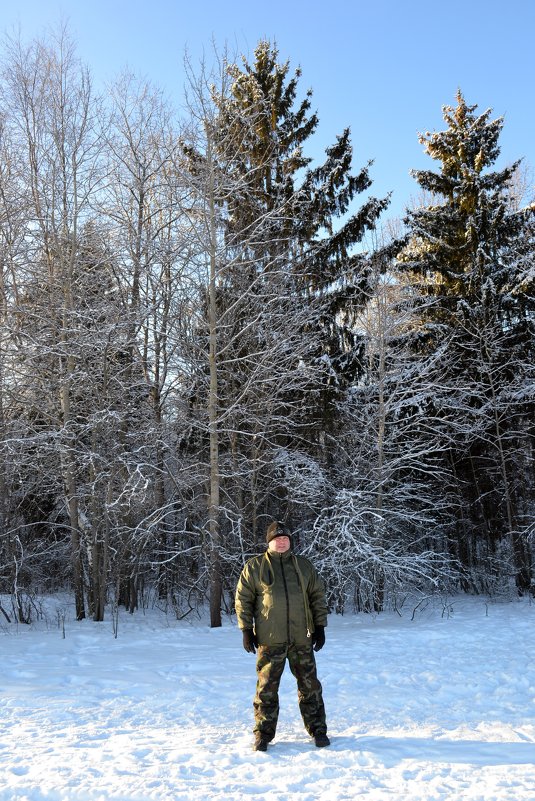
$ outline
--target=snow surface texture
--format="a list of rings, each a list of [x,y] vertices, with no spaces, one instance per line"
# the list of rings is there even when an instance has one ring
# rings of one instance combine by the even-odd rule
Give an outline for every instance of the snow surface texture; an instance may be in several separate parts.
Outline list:
[[[121,616],[118,639],[114,638],[111,623],[68,622],[64,640],[60,628],[0,626],[1,678],[0,739],[0,801],[175,801],[263,799],[270,801],[312,801],[316,799],[386,801],[535,801],[535,607],[526,602],[487,605],[480,600],[458,599],[443,608],[436,602],[414,618],[392,614],[330,617],[326,645],[317,660],[323,685],[332,747],[317,750],[304,731],[297,708],[295,682],[287,667],[281,685],[281,714],[276,739],[266,753],[252,753],[252,699],[255,683],[254,657],[243,652],[240,634],[232,620],[211,631],[204,622],[177,622],[155,611]]]

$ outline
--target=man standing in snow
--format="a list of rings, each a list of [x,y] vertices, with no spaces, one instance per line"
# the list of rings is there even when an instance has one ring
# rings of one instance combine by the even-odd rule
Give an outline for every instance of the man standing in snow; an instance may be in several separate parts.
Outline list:
[[[291,536],[282,523],[274,522],[269,525],[266,536],[267,550],[263,555],[250,559],[242,570],[237,587],[235,604],[239,626],[243,634],[243,644],[246,651],[254,654],[258,648],[256,669],[258,680],[253,704],[255,721],[253,750],[266,751],[268,743],[274,738],[279,714],[278,689],[287,658],[297,682],[299,707],[305,727],[318,747],[328,746],[327,727],[321,685],[317,677],[314,651],[319,651],[324,645],[328,611],[323,583],[309,559],[293,554]]]

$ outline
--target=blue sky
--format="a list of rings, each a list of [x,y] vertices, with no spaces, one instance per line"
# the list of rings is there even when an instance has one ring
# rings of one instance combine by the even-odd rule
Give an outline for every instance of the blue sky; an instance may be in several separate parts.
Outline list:
[[[351,128],[357,168],[372,158],[373,193],[379,196],[394,191],[388,216],[400,216],[419,188],[408,172],[412,168],[433,168],[433,163],[422,151],[417,132],[443,129],[442,105],[454,105],[457,88],[461,88],[468,103],[476,103],[480,112],[492,106],[495,116],[506,116],[499,167],[522,156],[530,168],[535,167],[535,119],[533,49],[535,30],[535,0],[449,0],[435,3],[412,0],[276,0],[261,3],[239,0],[77,0],[0,0],[0,31],[12,33],[19,25],[23,39],[29,39],[66,18],[82,59],[90,68],[99,87],[127,66],[162,87],[177,104],[181,101],[184,78],[182,64],[186,46],[195,62],[205,52],[209,60],[212,42],[251,55],[259,37],[277,41],[281,58],[302,69],[301,87],[314,89],[313,104],[321,121],[309,154],[320,159],[324,150],[347,125]]]

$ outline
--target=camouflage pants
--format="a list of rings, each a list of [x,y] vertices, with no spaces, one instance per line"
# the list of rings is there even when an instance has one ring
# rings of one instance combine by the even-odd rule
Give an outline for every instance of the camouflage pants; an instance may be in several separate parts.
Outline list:
[[[254,732],[260,732],[269,740],[274,739],[279,713],[279,702],[278,691],[287,658],[292,672],[297,681],[298,701],[305,728],[310,735],[327,730],[321,683],[317,678],[316,665],[313,651],[311,646],[302,647],[282,645],[283,646],[259,646],[256,665],[257,675],[256,694],[253,703],[255,721]]]

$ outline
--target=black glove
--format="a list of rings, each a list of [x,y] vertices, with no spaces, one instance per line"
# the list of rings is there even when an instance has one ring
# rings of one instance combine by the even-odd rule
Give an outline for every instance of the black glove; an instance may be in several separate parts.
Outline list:
[[[243,629],[243,646],[245,650],[249,653],[256,653],[255,649],[258,645],[258,640],[252,629]]]
[[[324,626],[316,625],[315,630],[312,635],[312,643],[314,651],[319,651],[325,644],[325,633]]]

